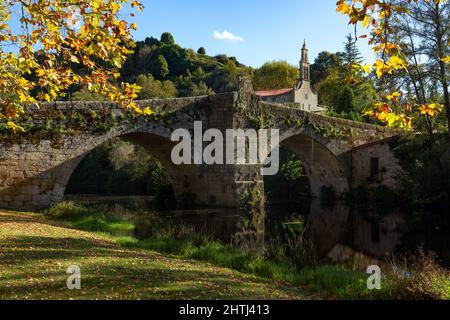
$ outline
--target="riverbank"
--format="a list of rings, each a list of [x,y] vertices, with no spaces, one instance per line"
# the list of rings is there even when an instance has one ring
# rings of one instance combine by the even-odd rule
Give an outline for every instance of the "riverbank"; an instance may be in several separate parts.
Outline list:
[[[367,276],[364,271],[340,266],[321,265],[315,268],[299,268],[287,260],[273,259],[243,252],[205,238],[193,238],[189,229],[173,230],[167,229],[146,240],[140,241],[130,236],[119,235],[131,230],[133,225],[114,216],[94,214],[82,206],[66,203],[49,211],[48,215],[10,212],[0,213],[0,299],[415,299],[450,299],[450,283],[445,270],[438,268],[434,262],[426,256],[418,257],[413,267],[417,270],[404,279],[390,272],[383,272],[382,290],[371,291],[367,289]],[[71,265],[79,265],[82,270],[82,291],[69,291],[66,287],[67,276],[64,271]]]
[[[290,285],[240,273],[226,268],[218,267],[208,263],[183,259],[173,255],[161,254],[149,250],[125,248],[119,245],[115,239],[109,235],[82,231],[69,228],[63,223],[49,219],[40,214],[9,212],[0,212],[0,299],[246,299],[307,299],[312,298],[302,290]],[[68,290],[66,284],[67,278],[66,269],[72,265],[79,265],[81,269],[81,290]]]

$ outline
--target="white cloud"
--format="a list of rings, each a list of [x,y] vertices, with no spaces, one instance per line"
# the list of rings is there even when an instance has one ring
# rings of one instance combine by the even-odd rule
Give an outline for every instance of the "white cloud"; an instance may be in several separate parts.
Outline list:
[[[225,30],[226,31],[221,32],[217,31],[214,31],[214,39],[221,40],[227,40],[235,42],[243,42],[244,40],[244,38],[240,36],[235,35],[232,33]]]

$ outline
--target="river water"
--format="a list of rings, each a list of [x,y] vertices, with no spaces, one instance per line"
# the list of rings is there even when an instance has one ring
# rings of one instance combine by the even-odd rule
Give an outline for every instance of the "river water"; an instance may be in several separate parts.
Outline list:
[[[317,200],[303,199],[296,203],[279,204],[266,208],[264,242],[269,246],[275,243],[286,247],[305,236],[314,244],[316,254],[321,257],[325,257],[338,243],[352,247],[357,251],[373,257],[384,257],[396,251],[401,245],[404,228],[404,223],[410,215],[395,211],[381,216],[370,212],[358,213],[353,212],[345,205],[338,202],[329,207],[325,207]],[[240,231],[241,218],[235,211],[224,208],[214,208],[194,210],[174,210],[170,211],[158,210],[153,197],[94,197],[72,196],[67,199],[90,204],[101,204],[113,212],[136,225],[135,230],[129,234],[142,239],[146,237],[145,229],[154,225],[166,226],[173,223],[195,226],[197,230],[218,231],[214,236],[225,242],[230,242],[229,235]],[[430,239],[436,239],[428,245],[438,248],[438,253],[445,265],[450,264],[450,234],[445,234],[444,230],[434,227],[430,221],[429,231]]]

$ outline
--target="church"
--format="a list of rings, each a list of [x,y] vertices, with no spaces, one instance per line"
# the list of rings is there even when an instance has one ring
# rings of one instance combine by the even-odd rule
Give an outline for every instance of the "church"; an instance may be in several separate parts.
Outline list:
[[[271,103],[290,104],[294,103],[299,106],[299,109],[306,111],[317,113],[324,111],[324,109],[318,105],[318,98],[316,93],[311,89],[310,74],[310,65],[308,55],[308,50],[306,46],[306,40],[302,46],[300,65],[299,71],[300,77],[293,88],[280,89],[276,90],[257,91],[256,94],[263,100]]]

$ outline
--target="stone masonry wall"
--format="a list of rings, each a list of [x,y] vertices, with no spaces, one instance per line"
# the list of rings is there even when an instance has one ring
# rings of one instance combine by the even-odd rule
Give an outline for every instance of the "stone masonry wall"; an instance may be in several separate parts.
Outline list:
[[[339,195],[348,190],[352,171],[351,152],[356,147],[392,136],[397,133],[381,127],[317,115],[281,105],[264,102],[254,95],[250,86],[244,84],[239,92],[200,97],[143,101],[137,102],[144,107],[149,106],[158,113],[155,117],[139,116],[128,113],[115,104],[107,102],[60,102],[42,105],[39,111],[30,107],[23,122],[34,124],[31,130],[22,136],[14,136],[0,141],[0,207],[24,210],[48,207],[62,200],[71,175],[84,156],[103,143],[118,137],[141,145],[161,161],[168,171],[178,200],[186,196],[194,200],[197,206],[231,208],[236,214],[235,231],[232,236],[232,241],[238,244],[258,243],[264,239],[264,181],[260,171],[261,165],[189,165],[175,166],[169,157],[174,144],[169,139],[175,129],[187,129],[193,134],[194,121],[203,121],[203,132],[210,128],[218,129],[224,133],[226,129],[271,128],[280,129],[280,142],[290,147],[307,166],[314,195],[318,196],[321,186],[333,186]],[[340,239],[346,214],[341,214],[331,221],[338,221],[327,225],[326,230],[337,230],[330,239]],[[364,163],[368,156],[362,151],[353,154],[354,159],[360,157]],[[352,168],[361,177],[366,168]],[[79,112],[89,115],[89,123],[80,117]],[[383,148],[375,147],[373,152],[383,155]],[[321,233],[315,232],[315,238],[319,239]],[[50,137],[45,136],[47,132],[53,132]],[[332,246],[328,242],[322,247]],[[389,163],[389,158],[381,161]]]
[[[295,95],[294,90],[291,91],[284,94],[278,94],[280,95],[262,97],[261,99],[266,102],[270,103],[279,104],[285,104],[294,103],[295,99]]]
[[[352,185],[356,186],[361,184],[372,183],[379,183],[393,189],[397,186],[397,181],[396,176],[403,170],[400,166],[399,161],[394,155],[387,141],[381,142],[355,148],[352,152]],[[379,172],[376,177],[371,177],[371,159],[378,159],[379,166],[378,170]]]
[[[312,91],[311,86],[309,81],[304,81],[301,86],[298,90],[295,90],[295,93],[294,102],[300,104],[302,110],[310,112],[313,112],[322,111],[322,109],[318,107],[318,98],[317,94]]]
[[[4,208],[31,209],[45,207],[62,200],[66,185],[73,171],[84,156],[99,145],[115,137],[121,137],[144,146],[159,158],[168,169],[177,196],[188,193],[195,195],[198,205],[236,206],[234,191],[234,176],[229,174],[234,169],[217,166],[204,166],[188,165],[175,167],[169,159],[173,144],[169,139],[172,132],[181,127],[192,131],[194,121],[205,121],[205,130],[210,127],[226,126],[227,122],[223,121],[228,111],[231,124],[231,113],[234,95],[229,94],[209,97],[145,101],[139,104],[149,105],[168,115],[151,121],[139,120],[113,128],[105,133],[77,133],[72,136],[64,136],[56,143],[49,140],[42,140],[36,143],[26,141],[19,144],[12,144],[6,141],[0,145],[0,205]],[[59,103],[42,107],[42,109],[51,108],[66,110],[83,107],[98,111],[105,108],[111,108],[108,112],[120,114],[123,110],[112,108],[110,103]],[[226,177],[230,177],[228,183]]]

